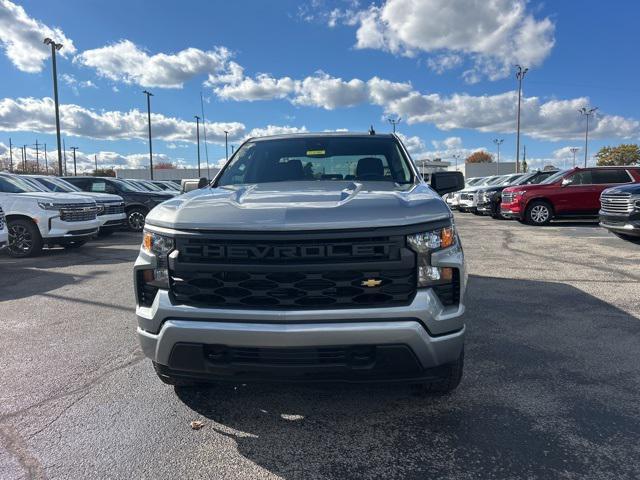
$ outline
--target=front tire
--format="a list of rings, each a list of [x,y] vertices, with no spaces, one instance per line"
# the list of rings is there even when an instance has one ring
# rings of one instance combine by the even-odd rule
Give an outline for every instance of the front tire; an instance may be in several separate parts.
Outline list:
[[[147,214],[147,210],[142,208],[136,207],[131,209],[127,211],[127,225],[130,230],[136,232],[142,232],[145,223],[145,219]]]
[[[13,220],[8,220],[8,235],[9,233],[8,250],[10,255],[15,258],[35,257],[41,253],[43,245],[43,240],[37,226],[31,221],[24,219],[17,219]]]
[[[530,225],[535,225],[540,226],[549,224],[553,216],[551,205],[545,201],[538,200],[536,201],[532,201],[528,206],[525,213],[525,221]]]

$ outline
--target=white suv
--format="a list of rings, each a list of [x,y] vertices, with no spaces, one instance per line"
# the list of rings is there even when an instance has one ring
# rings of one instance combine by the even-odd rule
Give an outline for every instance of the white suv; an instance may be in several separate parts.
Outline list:
[[[8,234],[6,226],[6,222],[3,210],[1,206],[0,207],[0,249],[2,249],[7,245],[8,241]]]
[[[38,255],[44,246],[60,245],[70,249],[81,246],[97,233],[100,223],[97,217],[98,208],[95,201],[75,195],[40,191],[23,179],[11,174],[0,174],[0,203],[4,209],[9,237],[9,254],[15,257],[25,257]]]
[[[24,175],[20,177],[32,183],[41,190],[52,192],[68,193],[85,197],[95,201],[99,208],[98,215],[100,222],[99,236],[106,236],[121,228],[126,226],[125,202],[121,196],[107,193],[93,192],[85,192],[63,179],[58,177],[41,175]]]

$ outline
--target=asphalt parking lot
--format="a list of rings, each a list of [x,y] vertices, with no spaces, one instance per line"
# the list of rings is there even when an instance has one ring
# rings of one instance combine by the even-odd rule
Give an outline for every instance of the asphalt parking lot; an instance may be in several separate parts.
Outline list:
[[[640,268],[640,245],[624,242],[592,224],[563,224],[542,228],[460,214],[456,215],[470,269],[466,319],[468,327],[465,378],[452,396],[426,398],[412,395],[408,386],[275,385],[223,386],[197,390],[175,389],[160,383],[139,350],[135,334],[131,266],[137,254],[139,237],[125,232],[74,251],[52,250],[37,258],[16,260],[0,254],[0,478],[424,478],[479,479],[502,478],[640,478]],[[201,430],[190,429],[192,419],[205,422]]]

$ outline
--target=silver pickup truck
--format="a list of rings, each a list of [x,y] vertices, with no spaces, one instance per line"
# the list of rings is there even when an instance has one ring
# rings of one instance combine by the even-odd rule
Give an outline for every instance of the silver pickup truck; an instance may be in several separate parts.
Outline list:
[[[147,216],[142,245],[134,269],[139,341],[161,380],[173,386],[212,381],[246,382],[251,381],[407,381],[433,392],[449,392],[459,385],[463,367],[465,325],[462,318],[466,276],[463,252],[451,212],[440,196],[464,188],[464,179],[459,172],[442,172],[431,175],[431,185],[425,184],[400,139],[394,135],[327,133],[274,136],[246,140],[211,183],[158,205]]]

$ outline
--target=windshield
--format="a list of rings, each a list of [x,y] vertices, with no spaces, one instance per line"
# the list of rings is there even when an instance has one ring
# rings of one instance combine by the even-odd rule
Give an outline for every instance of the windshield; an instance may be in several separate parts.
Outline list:
[[[65,181],[60,179],[54,178],[32,177],[33,180],[39,183],[49,190],[53,192],[81,192],[81,190],[76,187]]]
[[[124,191],[131,192],[142,192],[146,190],[142,188],[142,187],[123,179],[118,179],[118,183]]]
[[[496,185],[503,181],[503,177],[499,176],[495,177],[492,177],[486,182],[482,184],[487,186],[492,185]]]
[[[556,173],[545,179],[544,181],[540,182],[540,184],[552,184],[554,183],[566,175],[570,170],[561,170]]]
[[[218,186],[275,182],[306,181],[338,181],[343,180],[393,182],[400,184],[414,183],[414,179],[408,161],[400,151],[395,140],[388,137],[325,137],[319,136],[255,141],[251,141],[243,145],[226,166],[217,183]]]
[[[45,190],[23,179],[17,177],[9,176],[0,176],[0,192],[9,193],[18,193],[37,192],[41,192]]]
[[[479,184],[484,178],[485,177],[481,177],[477,178],[473,178],[467,181],[467,186],[473,186]]]
[[[512,184],[514,181],[519,179],[522,175],[518,175],[520,174],[516,175],[511,175],[505,178],[496,185],[498,185],[502,186]]]
[[[151,182],[145,181],[139,180],[141,181],[136,182],[137,184],[147,188],[148,190],[153,191],[163,191],[163,189],[157,185]]]

